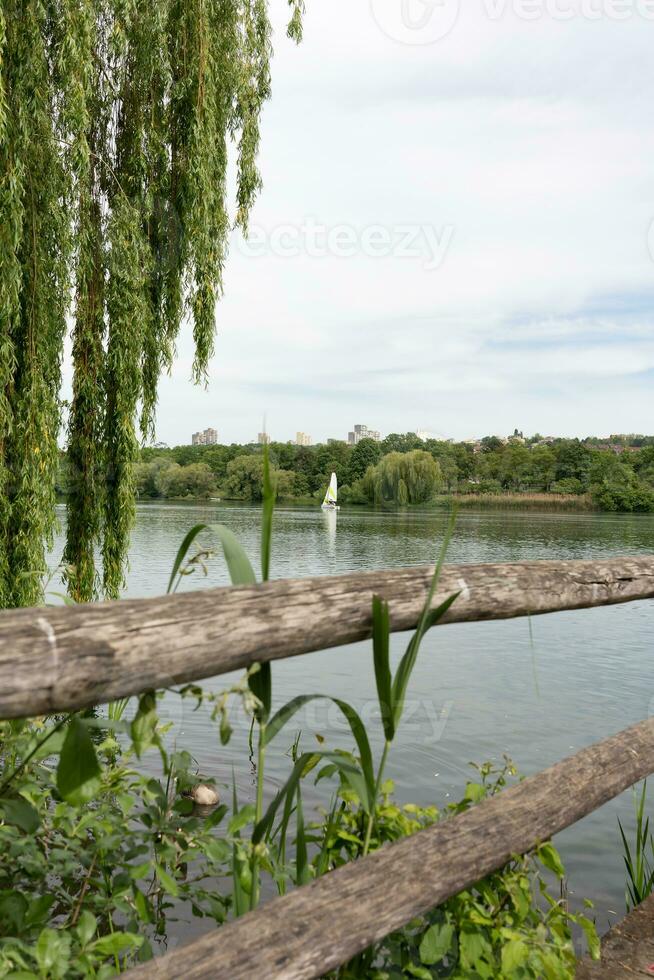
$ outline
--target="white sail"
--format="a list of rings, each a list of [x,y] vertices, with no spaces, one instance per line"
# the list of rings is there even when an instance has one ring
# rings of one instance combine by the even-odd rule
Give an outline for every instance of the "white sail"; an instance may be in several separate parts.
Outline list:
[[[323,503],[323,508],[332,508],[336,507],[337,501],[337,478],[335,473],[332,473],[330,482]]]

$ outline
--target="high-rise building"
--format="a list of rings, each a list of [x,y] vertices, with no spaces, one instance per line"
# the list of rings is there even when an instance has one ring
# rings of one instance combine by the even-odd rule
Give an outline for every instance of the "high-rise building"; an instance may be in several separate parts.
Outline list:
[[[218,432],[213,428],[208,428],[203,431],[196,432],[192,436],[192,445],[216,445],[218,442]]]
[[[355,445],[363,439],[371,439],[377,442],[381,442],[381,436],[379,431],[370,429],[365,425],[354,425],[354,431],[348,432],[348,444]]]
[[[312,446],[312,440],[310,435],[299,430],[296,434],[296,445],[301,446]]]
[[[271,438],[269,434],[264,432],[258,433],[257,441],[259,445],[265,445],[270,444]]]

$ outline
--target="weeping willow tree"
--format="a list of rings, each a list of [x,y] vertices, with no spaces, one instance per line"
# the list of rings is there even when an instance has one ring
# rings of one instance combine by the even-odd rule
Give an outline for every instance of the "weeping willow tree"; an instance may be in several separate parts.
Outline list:
[[[439,463],[427,451],[415,450],[407,453],[393,452],[383,457],[377,465],[369,467],[363,478],[362,488],[370,501],[376,504],[387,504],[403,506],[428,502],[441,485],[442,479]]]
[[[64,344],[70,327],[73,387],[66,432],[71,484],[64,560],[69,591],[77,601],[117,595],[123,585],[128,538],[134,517],[134,464],[140,438],[152,436],[159,376],[173,364],[177,334],[184,319],[191,321],[195,343],[194,380],[204,383],[214,344],[215,306],[220,295],[229,234],[234,223],[245,230],[251,206],[262,184],[257,167],[260,112],[270,93],[271,30],[267,0],[27,0],[3,0],[0,9],[0,595],[1,606],[34,604],[41,599],[46,550],[55,528],[55,483],[62,416],[61,375]],[[303,0],[290,0],[289,36],[300,40]],[[234,220],[230,218],[227,184],[232,159],[235,163]]]

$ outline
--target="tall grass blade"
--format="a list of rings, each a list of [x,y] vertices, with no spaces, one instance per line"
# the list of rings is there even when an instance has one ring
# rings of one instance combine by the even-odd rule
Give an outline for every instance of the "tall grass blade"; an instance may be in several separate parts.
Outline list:
[[[390,618],[388,602],[375,594],[373,598],[372,612],[373,628],[373,654],[375,678],[382,723],[386,740],[392,741],[395,734],[395,728],[393,720],[392,697],[392,681],[390,665]]]
[[[434,573],[417,632],[421,640],[424,634],[433,624],[430,620],[431,604],[437,588],[440,576],[454,531],[456,523],[457,512],[455,508],[450,516],[435,569]]]
[[[296,827],[297,825],[296,843],[296,885],[302,885],[307,884],[310,879],[310,872],[309,868],[306,837],[300,784],[297,788]]]
[[[109,703],[108,706],[108,719],[113,722],[119,722],[123,717],[126,709],[131,699],[129,696]]]
[[[271,840],[275,840],[279,836],[278,853],[278,866],[283,869],[286,862],[286,846],[290,819],[295,809],[294,804],[294,798],[292,794],[288,794],[285,801],[282,817],[278,826],[271,834]],[[278,890],[281,895],[286,894],[286,878],[283,876],[278,879]]]
[[[422,640],[427,631],[438,622],[458,597],[460,592],[453,594],[435,609],[431,608],[456,522],[456,510],[450,517],[421,617],[417,628],[398,667],[392,686],[392,705],[394,730],[396,731],[401,720],[406,692],[416,661]]]
[[[281,803],[287,799],[288,795],[294,796],[298,784],[309,764],[320,758],[329,759],[336,765],[344,778],[358,797],[365,811],[369,812],[366,782],[358,766],[349,762],[340,753],[325,751],[311,753],[303,753],[298,759],[286,783],[279,791],[271,802],[263,817],[254,828],[252,836],[252,842],[255,846],[268,835],[273,824],[277,812]]]
[[[618,820],[619,829],[623,846],[623,858],[627,874],[626,902],[627,910],[638,905],[654,891],[654,869],[648,851],[654,855],[654,840],[649,830],[649,817],[645,817],[645,813],[647,790],[647,781],[645,780],[639,797],[634,791],[634,807],[636,823],[636,834],[633,851],[628,841],[622,823]]]
[[[325,822],[323,838],[321,849],[316,862],[316,877],[320,877],[327,872],[329,859],[329,847],[330,839],[336,825],[336,812],[339,805],[338,798],[335,797],[332,804],[328,818]]]
[[[258,722],[265,723],[270,715],[272,700],[272,690],[271,667],[270,662],[266,662],[259,665],[259,669],[251,673],[249,676],[248,682],[250,689],[260,703],[260,705],[255,712],[255,716]],[[262,730],[260,737],[264,738],[264,733]]]
[[[426,624],[422,629],[414,634],[400,663],[396,672],[392,687],[393,728],[395,732],[399,726],[403,710],[407,688],[419,653],[421,642],[429,628],[436,624],[457,598],[460,593],[455,593],[443,602],[437,609],[429,611]]]
[[[167,594],[174,593],[177,589],[180,580],[179,571],[195,538],[204,530],[208,528],[206,524],[198,524],[191,528],[184,538],[179,548],[175,559],[173,565],[167,589]]]
[[[269,452],[269,447],[265,443],[263,453],[263,497],[262,520],[261,555],[261,565],[262,581],[269,581],[272,545],[272,529],[276,492],[271,478]]]
[[[52,596],[61,600],[64,605],[71,607],[77,605],[77,602],[71,597],[63,593],[56,591],[48,591],[47,594],[48,596]]]
[[[268,444],[264,444],[263,455],[264,464],[263,471],[263,494],[261,548],[261,567],[262,581],[269,581],[272,544],[272,533],[273,515],[275,503],[275,489],[271,480],[269,450]],[[257,714],[257,719],[261,722],[266,722],[270,714],[272,701],[272,679],[270,662],[260,664],[260,670],[250,676],[249,687],[261,703],[262,707]]]
[[[240,882],[238,853],[236,844],[232,844],[232,896],[234,913],[235,917],[239,917],[249,910],[249,902],[248,902]],[[232,771],[232,783],[233,789],[232,798],[233,814],[236,815],[239,811],[236,784],[234,771]],[[240,832],[236,832],[235,836],[240,836]]]

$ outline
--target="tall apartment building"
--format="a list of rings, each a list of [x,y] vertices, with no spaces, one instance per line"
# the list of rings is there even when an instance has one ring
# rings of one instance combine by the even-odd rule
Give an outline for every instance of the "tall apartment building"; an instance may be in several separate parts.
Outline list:
[[[203,431],[197,432],[192,435],[192,445],[216,445],[218,442],[218,432],[213,428],[208,428]]]
[[[312,446],[312,440],[310,435],[299,430],[296,434],[296,445],[301,446]]]
[[[269,434],[264,432],[259,432],[257,438],[257,443],[260,445],[265,445],[270,444],[271,438]]]
[[[348,444],[355,445],[363,439],[371,439],[377,442],[381,441],[380,431],[368,429],[368,427],[364,425],[354,425],[354,431],[348,432]]]

